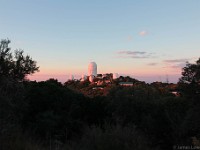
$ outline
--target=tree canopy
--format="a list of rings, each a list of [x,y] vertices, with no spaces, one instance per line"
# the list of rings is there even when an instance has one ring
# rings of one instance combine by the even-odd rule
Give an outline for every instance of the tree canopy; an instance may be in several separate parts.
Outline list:
[[[24,55],[24,51],[22,50],[15,50],[14,55],[12,54],[11,49],[9,46],[10,42],[10,40],[9,40],[3,39],[5,40],[1,40],[0,45],[0,77],[10,77],[18,81],[20,81],[24,80],[27,75],[35,73],[37,71],[39,71],[39,67],[37,65],[36,61],[35,61],[28,55]]]
[[[182,77],[180,78],[180,82],[186,83],[190,84],[188,83],[199,83],[200,81],[200,57],[196,62],[196,64],[192,64],[188,62],[186,63],[186,67],[183,68]]]
[[[190,97],[192,97],[196,96],[200,94],[200,57],[196,62],[195,64],[194,64],[187,62],[185,67],[184,67],[182,72],[182,76],[179,81],[179,86],[184,94],[185,94]]]

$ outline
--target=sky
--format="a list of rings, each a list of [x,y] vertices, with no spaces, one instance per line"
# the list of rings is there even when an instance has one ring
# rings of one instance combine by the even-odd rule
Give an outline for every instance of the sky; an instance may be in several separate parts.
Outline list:
[[[67,81],[70,75],[74,75],[78,80],[82,74],[87,75],[87,71],[89,62],[94,61],[97,63],[98,73],[117,73],[124,76],[130,76],[139,80],[148,82],[159,81],[165,82],[167,79],[171,82],[177,82],[181,75],[182,69],[185,65],[187,61],[193,64],[200,56],[200,0],[102,0],[9,0],[0,0],[0,39],[11,39],[10,47],[14,50],[17,49],[22,49],[35,60],[40,68],[40,72],[34,74],[28,77],[31,80],[43,81],[52,78],[56,78],[62,82]]]

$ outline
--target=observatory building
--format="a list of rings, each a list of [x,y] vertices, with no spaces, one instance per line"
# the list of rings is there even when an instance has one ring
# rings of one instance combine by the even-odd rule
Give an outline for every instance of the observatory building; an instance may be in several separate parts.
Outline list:
[[[90,77],[91,76],[95,76],[96,78],[97,74],[97,64],[94,62],[90,62],[88,66],[88,76]]]
[[[93,82],[94,77],[98,76],[97,75],[97,64],[94,62],[90,62],[88,66],[88,71],[89,81],[92,82]]]
[[[119,77],[118,73],[114,73],[113,75],[113,79],[117,79]]]

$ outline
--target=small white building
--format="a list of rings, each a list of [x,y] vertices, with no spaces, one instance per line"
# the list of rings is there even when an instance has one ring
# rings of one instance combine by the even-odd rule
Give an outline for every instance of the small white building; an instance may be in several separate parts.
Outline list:
[[[86,75],[82,75],[81,80],[81,81],[85,81],[87,78],[87,76]]]
[[[89,81],[92,82],[93,82],[93,81],[95,77],[94,75],[90,75],[89,77]]]
[[[118,74],[119,73],[113,73],[113,79],[117,79],[119,77]]]

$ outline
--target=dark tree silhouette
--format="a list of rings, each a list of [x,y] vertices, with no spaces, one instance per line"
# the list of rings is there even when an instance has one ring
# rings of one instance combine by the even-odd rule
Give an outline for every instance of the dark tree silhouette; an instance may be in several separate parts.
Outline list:
[[[11,52],[11,48],[9,48],[10,40],[8,40],[4,39],[6,40],[1,40],[0,45],[0,77],[10,77],[18,81],[22,81],[27,75],[35,73],[37,71],[39,71],[39,67],[37,67],[36,62],[37,61],[32,60],[32,58],[28,55],[25,56],[23,55],[24,51],[22,50],[15,50],[14,57],[13,54]]]
[[[186,67],[183,68],[182,76],[180,80],[180,82],[187,83],[187,84],[194,83],[199,83],[200,81],[200,57],[196,62],[196,64],[192,64],[188,62],[186,63]]]
[[[179,81],[179,86],[182,90],[184,94],[190,97],[194,97],[195,95],[195,97],[200,94],[200,57],[196,62],[195,64],[192,64],[188,62],[186,63],[186,67],[184,67],[182,72],[182,76]]]
[[[200,121],[199,117],[200,113],[199,109],[200,107],[200,65],[200,58],[195,62],[197,63],[193,64],[187,62],[186,67],[183,68],[182,76],[180,79],[179,83],[179,87],[183,93],[183,96],[186,96],[187,100],[190,102],[190,106],[189,110],[188,110],[182,125],[181,128],[181,132],[183,136],[185,141],[183,142],[185,143],[192,140],[194,145],[196,145],[194,144],[196,138],[197,142],[200,142],[200,131],[199,127],[200,125]]]

